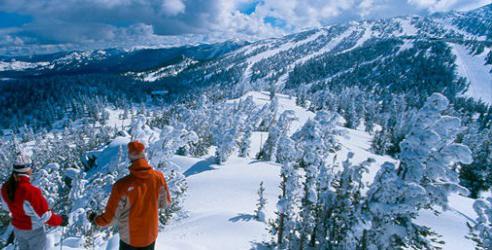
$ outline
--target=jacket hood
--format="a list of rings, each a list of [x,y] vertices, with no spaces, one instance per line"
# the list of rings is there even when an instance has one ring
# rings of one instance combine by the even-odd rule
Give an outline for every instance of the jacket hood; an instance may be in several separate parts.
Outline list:
[[[152,167],[151,167],[146,159],[139,159],[134,161],[133,160],[132,164],[129,169],[131,174],[132,175],[138,178],[143,179],[149,178],[151,176],[149,172],[152,170]]]

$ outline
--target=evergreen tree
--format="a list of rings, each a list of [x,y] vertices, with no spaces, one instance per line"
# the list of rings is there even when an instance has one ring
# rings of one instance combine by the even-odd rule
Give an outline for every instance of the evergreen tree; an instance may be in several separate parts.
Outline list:
[[[470,238],[475,241],[478,249],[482,249],[484,250],[492,248],[492,198],[488,197],[490,198],[476,200],[473,207],[478,216],[475,223],[472,225],[468,223],[470,230]]]
[[[371,228],[364,230],[360,247],[363,249],[379,249],[383,250],[398,249],[403,249],[406,247],[414,247],[418,249],[433,249],[432,241],[426,237],[433,235],[429,228],[415,224],[414,220],[418,214],[418,210],[430,202],[428,197],[424,188],[417,184],[404,181],[397,173],[396,166],[392,163],[385,163],[381,167],[376,176],[367,193],[367,198],[368,220]]]
[[[252,128],[251,124],[246,124],[241,139],[239,149],[239,157],[248,157],[249,155],[249,151],[251,144]]]
[[[265,189],[262,181],[260,184],[257,194],[258,194],[258,200],[257,207],[255,211],[255,217],[258,221],[263,222],[265,222],[265,206],[267,201],[264,197],[264,193]]]
[[[384,155],[388,153],[391,149],[393,146],[391,139],[390,132],[385,128],[381,128],[383,129],[379,131],[375,134],[371,143],[372,150],[377,154]]]
[[[221,120],[217,121],[213,130],[214,144],[217,146],[215,155],[218,164],[224,163],[234,151],[238,145],[238,141],[241,130],[244,123],[245,118],[242,113],[234,113],[234,110],[228,110],[228,112],[223,116]]]
[[[354,155],[352,152],[349,152],[347,158],[343,163],[343,170],[337,174],[332,182],[332,189],[327,189],[323,190],[324,202],[322,203],[323,207],[321,217],[322,218],[317,235],[320,249],[357,249],[359,243],[362,239],[363,228],[365,228],[366,219],[363,211],[364,203],[364,198],[362,195],[362,191],[365,186],[362,180],[363,174],[368,172],[368,166],[375,160],[369,159],[358,165],[352,165],[351,161]]]
[[[441,114],[448,106],[449,102],[443,95],[436,93],[429,97],[424,105],[416,115],[410,131],[401,143],[400,164],[397,169],[393,163],[385,163],[378,172],[375,179],[368,192],[367,202],[370,214],[371,228],[364,232],[363,246],[372,249],[397,249],[406,247],[425,248],[433,248],[433,243],[437,240],[430,238],[434,235],[429,228],[417,225],[413,221],[421,210],[439,206],[446,209],[448,204],[447,198],[450,192],[465,191],[458,183],[456,164],[463,163],[468,164],[472,162],[471,153],[468,147],[454,142],[460,129],[460,119],[453,117],[445,116]]]
[[[441,114],[449,105],[447,98],[440,94],[435,93],[428,98],[424,106],[417,114],[411,129],[404,140],[400,144],[401,152],[399,156],[401,163],[397,173],[406,181],[413,182],[422,186],[427,191],[432,205],[437,205],[447,209],[447,198],[450,192],[462,191],[466,193],[466,190],[458,184],[459,182],[456,165],[460,163],[469,164],[473,161],[470,149],[466,145],[454,143],[461,128],[461,122],[459,118],[447,116]]]
[[[462,143],[470,147],[473,155],[473,161],[471,164],[465,165],[460,169],[460,176],[461,184],[470,190],[470,197],[475,198],[479,197],[479,192],[487,190],[492,186],[492,130],[487,128],[480,130],[478,123],[474,123],[469,125],[468,129],[464,133],[464,137]]]
[[[276,161],[276,153],[279,139],[284,135],[288,133],[290,125],[293,121],[297,119],[294,111],[290,110],[285,110],[280,116],[277,122],[274,122],[270,128],[269,131],[268,137],[260,153],[261,159],[267,161]]]
[[[35,172],[33,179],[34,184],[41,189],[48,202],[52,208],[59,208],[58,205],[60,205],[61,197],[65,188],[65,183],[62,178],[61,172],[62,170],[59,164],[55,163],[51,163]]]
[[[300,158],[300,152],[296,147],[295,143],[292,139],[285,135],[279,139],[279,147],[277,153],[277,160],[282,164],[281,173],[281,181],[280,185],[281,193],[277,205],[276,220],[270,223],[271,231],[275,238],[272,244],[277,246],[280,249],[292,249],[299,240],[296,234],[297,226],[297,212],[300,199],[299,193],[300,185],[299,181],[300,179],[299,174],[296,169],[297,162]]]
[[[336,128],[336,124],[338,117],[336,114],[321,111],[316,114],[314,120],[310,120],[297,132],[292,137],[298,144],[303,153],[300,163],[305,172],[305,180],[303,189],[304,195],[301,201],[301,205],[299,229],[300,238],[299,245],[304,249],[316,246],[316,229],[320,207],[319,193],[320,181],[319,179],[320,173],[324,173],[324,184],[331,179],[327,174],[328,163],[326,161],[330,153],[335,152],[339,147],[334,135],[339,133]]]

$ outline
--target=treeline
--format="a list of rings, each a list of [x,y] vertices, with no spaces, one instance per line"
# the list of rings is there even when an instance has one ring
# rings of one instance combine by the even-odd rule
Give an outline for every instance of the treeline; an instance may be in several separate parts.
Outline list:
[[[26,78],[13,81],[7,81],[0,83],[0,105],[4,108],[0,109],[0,128],[16,130],[26,127],[35,130],[52,128],[55,122],[66,119],[73,120],[84,118],[90,118],[98,120],[104,120],[97,116],[105,107],[128,108],[135,103],[139,104],[149,101],[152,91],[165,89],[164,84],[158,84],[148,85],[125,76],[106,74],[92,74],[90,75],[56,76],[52,77]],[[164,102],[163,97],[159,97],[158,103]]]

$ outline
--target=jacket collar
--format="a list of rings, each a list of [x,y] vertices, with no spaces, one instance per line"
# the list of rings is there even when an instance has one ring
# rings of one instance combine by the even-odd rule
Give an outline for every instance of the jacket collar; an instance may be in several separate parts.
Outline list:
[[[139,159],[132,161],[132,164],[129,169],[131,174],[132,175],[138,178],[146,178],[150,177],[149,172],[152,168],[148,162],[145,158],[141,158],[143,159]]]
[[[26,174],[17,174],[17,178],[18,182],[30,182],[30,176]]]

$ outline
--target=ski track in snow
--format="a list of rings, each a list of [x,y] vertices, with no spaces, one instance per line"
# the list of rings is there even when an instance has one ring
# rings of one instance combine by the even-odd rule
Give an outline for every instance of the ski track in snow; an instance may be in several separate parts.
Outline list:
[[[468,52],[467,48],[461,45],[455,44],[450,44],[453,52],[456,56],[457,71],[459,75],[468,79],[470,83],[469,88],[465,94],[478,100],[481,100],[489,104],[492,104],[492,73],[489,72],[492,68],[490,65],[485,65],[485,59],[490,49],[485,49],[485,51],[479,55],[472,55]]]

